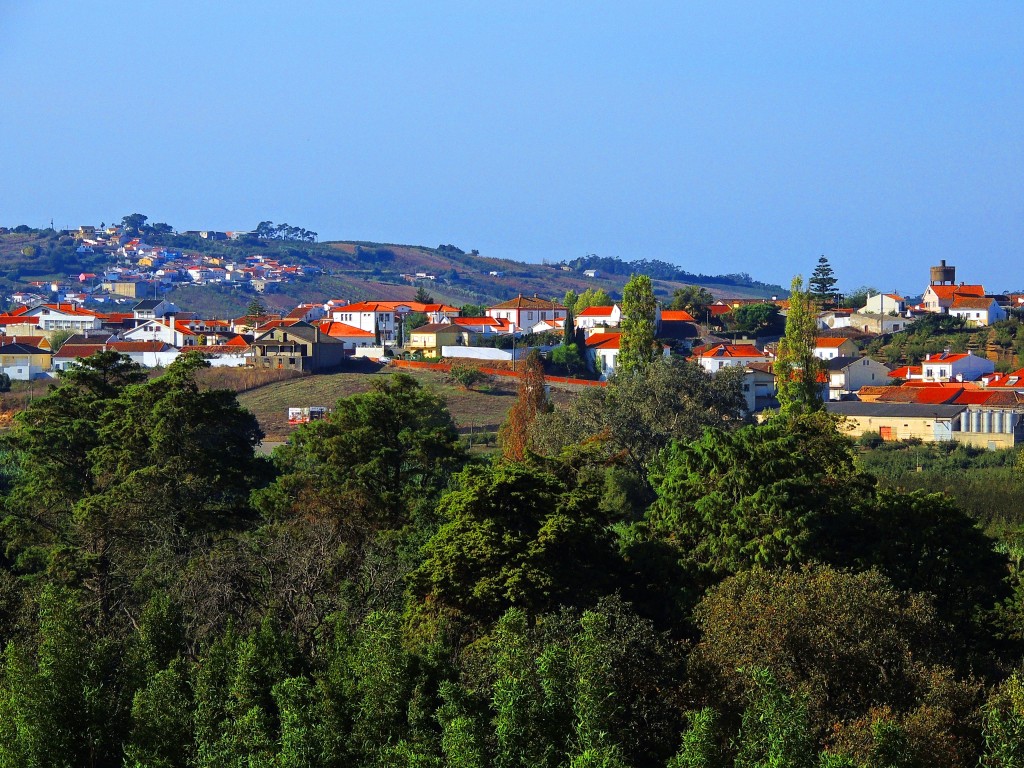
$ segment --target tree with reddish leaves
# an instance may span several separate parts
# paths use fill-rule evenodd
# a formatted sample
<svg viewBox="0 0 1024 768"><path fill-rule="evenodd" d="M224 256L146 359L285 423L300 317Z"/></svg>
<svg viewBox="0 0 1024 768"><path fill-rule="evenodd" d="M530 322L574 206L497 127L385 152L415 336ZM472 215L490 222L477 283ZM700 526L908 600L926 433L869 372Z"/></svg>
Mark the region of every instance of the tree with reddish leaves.
<svg viewBox="0 0 1024 768"><path fill-rule="evenodd" d="M539 356L536 351L531 351L524 360L522 372L519 381L517 398L499 432L499 436L504 458L517 461L522 460L531 442L531 434L533 426L539 413L547 412L549 408L545 388L545 381L543 367Z"/></svg>

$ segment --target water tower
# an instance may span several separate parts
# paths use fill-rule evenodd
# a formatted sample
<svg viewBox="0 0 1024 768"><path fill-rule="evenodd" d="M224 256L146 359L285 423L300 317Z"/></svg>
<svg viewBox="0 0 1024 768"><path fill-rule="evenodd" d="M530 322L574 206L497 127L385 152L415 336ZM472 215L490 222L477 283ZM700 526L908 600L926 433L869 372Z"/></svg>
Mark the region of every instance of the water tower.
<svg viewBox="0 0 1024 768"><path fill-rule="evenodd" d="M930 267L931 285L936 285L955 284L955 267L946 265L945 259L941 259L939 265Z"/></svg>

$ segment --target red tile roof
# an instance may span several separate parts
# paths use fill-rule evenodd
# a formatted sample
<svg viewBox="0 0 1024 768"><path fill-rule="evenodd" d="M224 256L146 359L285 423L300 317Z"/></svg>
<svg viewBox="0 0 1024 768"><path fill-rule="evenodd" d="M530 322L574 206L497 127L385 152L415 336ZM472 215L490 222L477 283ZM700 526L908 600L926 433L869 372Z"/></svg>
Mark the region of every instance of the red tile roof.
<svg viewBox="0 0 1024 768"><path fill-rule="evenodd" d="M352 337L373 338L376 334L347 324L328 320L320 323L319 327L322 333L336 338L345 337Z"/></svg>
<svg viewBox="0 0 1024 768"><path fill-rule="evenodd" d="M491 309L530 309L553 310L565 310L564 306L553 301L536 297L525 297L520 294L517 298L491 306Z"/></svg>
<svg viewBox="0 0 1024 768"><path fill-rule="evenodd" d="M621 334L617 333L598 333L592 335L586 339L586 345L588 348L601 349L619 349Z"/></svg>
<svg viewBox="0 0 1024 768"><path fill-rule="evenodd" d="M957 295L983 297L985 292L982 285L970 285L962 284L960 285L930 285L929 288L937 297L943 300L951 300Z"/></svg>
<svg viewBox="0 0 1024 768"><path fill-rule="evenodd" d="M149 340L151 341L128 341L110 342L105 345L107 349L113 350L124 353L137 352L158 352L167 351L174 348L164 342Z"/></svg>
<svg viewBox="0 0 1024 768"><path fill-rule="evenodd" d="M690 313L684 310L663 310L661 314L662 321L667 322L695 322L695 320Z"/></svg>
<svg viewBox="0 0 1024 768"><path fill-rule="evenodd" d="M590 306L579 312L578 317L607 317L611 315L614 309L614 306Z"/></svg>
<svg viewBox="0 0 1024 768"><path fill-rule="evenodd" d="M55 358L69 359L75 359L81 357L88 357L102 349L105 344L64 344L54 355Z"/></svg>
<svg viewBox="0 0 1024 768"><path fill-rule="evenodd" d="M958 295L954 298L950 308L952 310L962 309L971 310L989 310L994 300L990 298Z"/></svg>
<svg viewBox="0 0 1024 768"><path fill-rule="evenodd" d="M905 379L912 375L916 375L918 376L922 375L922 366L904 366L893 370L887 375L891 378Z"/></svg>
<svg viewBox="0 0 1024 768"><path fill-rule="evenodd" d="M769 356L766 353L758 349L753 344L746 344L732 345L722 343L706 349L698 353L696 349L694 351L700 359L725 357L732 358L764 358Z"/></svg>
<svg viewBox="0 0 1024 768"><path fill-rule="evenodd" d="M834 347L837 348L841 346L849 340L844 337L818 337L815 343L816 347L830 348Z"/></svg>

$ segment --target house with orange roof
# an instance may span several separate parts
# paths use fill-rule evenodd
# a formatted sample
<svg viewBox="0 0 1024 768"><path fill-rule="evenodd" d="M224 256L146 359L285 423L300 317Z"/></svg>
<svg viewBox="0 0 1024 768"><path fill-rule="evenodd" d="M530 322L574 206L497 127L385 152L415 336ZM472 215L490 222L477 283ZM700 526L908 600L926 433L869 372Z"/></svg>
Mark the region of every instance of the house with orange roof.
<svg viewBox="0 0 1024 768"><path fill-rule="evenodd" d="M922 304L926 311L936 313L947 313L957 297L965 297L984 298L985 294L983 286L960 283L959 285L953 284L930 284L923 295Z"/></svg>
<svg viewBox="0 0 1024 768"><path fill-rule="evenodd" d="M859 356L859 349L856 344L851 339L844 337L821 336L816 338L813 354L821 360L827 360L842 357L855 357Z"/></svg>
<svg viewBox="0 0 1024 768"><path fill-rule="evenodd" d="M692 358L709 373L713 374L727 367L736 366L741 366L745 367L753 363L768 363L773 361L773 356L769 353L759 349L752 344L733 344L722 343L704 347L695 347L692 352Z"/></svg>
<svg viewBox="0 0 1024 768"><path fill-rule="evenodd" d="M661 310L656 334L658 338L690 341L698 336L699 332L695 320L690 313L684 310Z"/></svg>
<svg viewBox="0 0 1024 768"><path fill-rule="evenodd" d="M948 381L953 382L976 381L986 374L994 372L995 364L983 356L974 355L969 349L966 353L951 353L947 352L927 355L921 364L923 370L922 381Z"/></svg>
<svg viewBox="0 0 1024 768"><path fill-rule="evenodd" d="M890 378L904 379L908 381L937 382L966 382L977 381L986 375L994 373L995 363L968 350L966 353L955 353L947 352L926 355L920 366L905 366L890 372Z"/></svg>
<svg viewBox="0 0 1024 768"><path fill-rule="evenodd" d="M381 340L385 345L400 344L399 330L403 325L403 318L410 314L417 313L425 314L431 323L438 323L458 317L460 309L440 303L427 303L412 301L366 301L336 307L331 310L331 318L336 321L368 331L376 335L379 330Z"/></svg>
<svg viewBox="0 0 1024 768"><path fill-rule="evenodd" d="M563 318L558 318L539 321L529 328L528 331L535 334L553 331L562 332L564 328L567 317Z"/></svg>
<svg viewBox="0 0 1024 768"><path fill-rule="evenodd" d="M231 320L229 324L230 330L236 333L250 332L272 321L278 321L282 319L280 314L265 313L257 316L244 316Z"/></svg>
<svg viewBox="0 0 1024 768"><path fill-rule="evenodd" d="M512 326L510 321L503 319L499 319L488 317L456 317L451 319L451 322L469 332L480 335L503 334L508 334L512 333Z"/></svg>
<svg viewBox="0 0 1024 768"><path fill-rule="evenodd" d="M172 316L146 321L122 334L124 340L133 341L158 341L180 349L187 346L194 346L197 342L198 334L191 329L185 321L178 320Z"/></svg>
<svg viewBox="0 0 1024 768"><path fill-rule="evenodd" d="M585 353L589 367L596 372L601 380L606 380L614 374L620 349L621 333L599 332L587 336Z"/></svg>
<svg viewBox="0 0 1024 768"><path fill-rule="evenodd" d="M683 310L662 310L660 314L662 322L687 322L692 323L696 322L695 318L687 311Z"/></svg>
<svg viewBox="0 0 1024 768"><path fill-rule="evenodd" d="M358 302L334 309L331 314L333 320L374 334L375 339L379 336L382 343L392 345L398 342L397 332L400 321L396 316L396 310L394 305L380 302Z"/></svg>
<svg viewBox="0 0 1024 768"><path fill-rule="evenodd" d="M584 309L574 318L575 328L582 329L586 332L592 332L596 329L605 329L618 326L621 321L621 309L617 303L610 306L592 306Z"/></svg>
<svg viewBox="0 0 1024 768"><path fill-rule="evenodd" d="M0 316L0 333L8 336L17 335L37 335L41 330L35 317L28 317L21 315L4 314Z"/></svg>
<svg viewBox="0 0 1024 768"><path fill-rule="evenodd" d="M983 387L994 389L1012 389L1020 392L1024 392L1024 367L1016 371L1007 373L992 373L981 377L980 381Z"/></svg>
<svg viewBox="0 0 1024 768"><path fill-rule="evenodd" d="M371 332L363 330L357 327L328 319L324 319L318 324L322 334L342 341L346 347L346 351L351 351L357 348L375 346L375 335Z"/></svg>
<svg viewBox="0 0 1024 768"><path fill-rule="evenodd" d="M325 313L322 304L310 304L301 304L290 312L285 315L284 319L309 323L314 323L324 317Z"/></svg>
<svg viewBox="0 0 1024 768"><path fill-rule="evenodd" d="M553 320L567 317L567 309L560 303L535 296L526 298L521 294L515 298L495 305L487 309L485 314L491 318L508 320L513 327L515 334L531 327L538 322L544 320Z"/></svg>
<svg viewBox="0 0 1024 768"><path fill-rule="evenodd" d="M1007 313L997 302L995 298L986 296L982 297L955 295L947 313L964 319L967 327L984 327L996 322L1007 318Z"/></svg>
<svg viewBox="0 0 1024 768"><path fill-rule="evenodd" d="M25 311L24 316L34 318L39 327L45 332L62 331L71 331L76 332L100 328L102 324L100 320L94 312L82 309L73 304L61 304L43 304Z"/></svg>
<svg viewBox="0 0 1024 768"><path fill-rule="evenodd" d="M87 358L104 348L104 343L66 343L61 346L59 350L52 355L52 369L55 371L63 371L76 364L80 358Z"/></svg>
<svg viewBox="0 0 1024 768"><path fill-rule="evenodd" d="M49 340L46 336L35 334L5 334L3 328L0 328L0 343L20 343L50 351L52 348Z"/></svg>

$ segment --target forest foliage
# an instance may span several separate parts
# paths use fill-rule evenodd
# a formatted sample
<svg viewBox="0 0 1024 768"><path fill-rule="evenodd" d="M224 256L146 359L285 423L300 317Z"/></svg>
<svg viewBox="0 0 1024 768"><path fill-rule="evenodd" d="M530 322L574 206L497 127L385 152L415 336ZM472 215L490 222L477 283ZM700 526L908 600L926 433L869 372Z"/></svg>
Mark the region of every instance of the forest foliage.
<svg viewBox="0 0 1024 768"><path fill-rule="evenodd" d="M229 392L197 386L201 359L185 355L154 379L114 353L102 353L69 370L22 414L2 443L2 523L0 527L0 766L550 767L837 766L1015 766L1024 754L1022 588L1016 558L949 497L877 481L825 413L807 406L752 424L744 416L740 376L709 376L692 363L662 359L554 410L543 398L543 377L527 365L518 406L494 458L471 457L464 451L444 401L409 377L392 375L367 392L340 399L327 419L303 426L269 459L256 454L260 428Z"/></svg>

